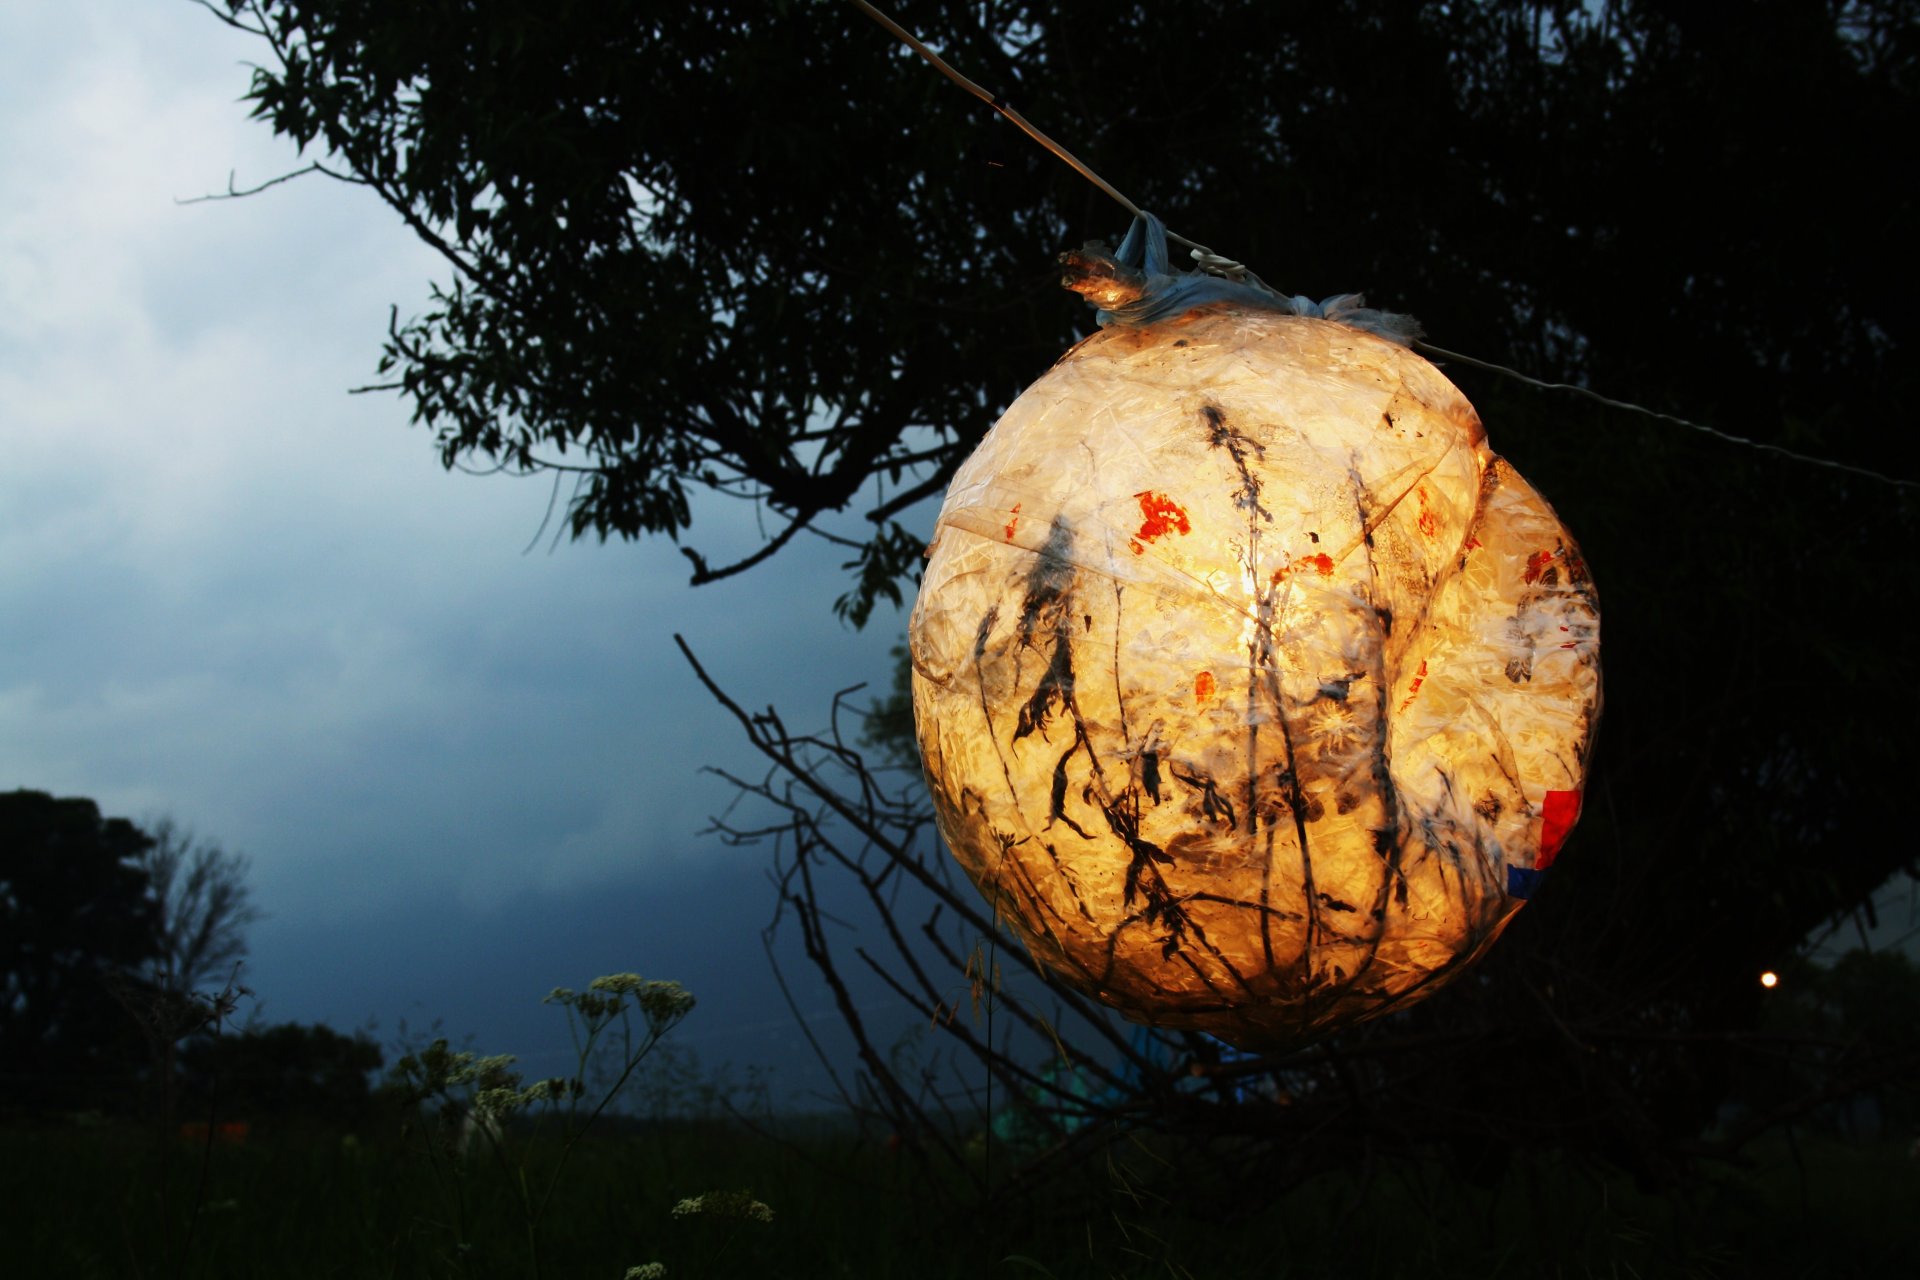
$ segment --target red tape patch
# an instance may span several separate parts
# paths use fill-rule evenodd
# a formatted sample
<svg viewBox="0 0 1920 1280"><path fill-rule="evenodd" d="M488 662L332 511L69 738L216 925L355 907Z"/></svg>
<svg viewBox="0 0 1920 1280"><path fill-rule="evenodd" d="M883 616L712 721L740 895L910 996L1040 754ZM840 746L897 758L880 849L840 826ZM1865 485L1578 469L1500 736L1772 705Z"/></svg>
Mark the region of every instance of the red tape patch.
<svg viewBox="0 0 1920 1280"><path fill-rule="evenodd" d="M1544 870L1552 864L1579 816L1582 802L1582 792L1578 790L1551 790L1546 793L1543 810L1543 824L1535 869Z"/></svg>

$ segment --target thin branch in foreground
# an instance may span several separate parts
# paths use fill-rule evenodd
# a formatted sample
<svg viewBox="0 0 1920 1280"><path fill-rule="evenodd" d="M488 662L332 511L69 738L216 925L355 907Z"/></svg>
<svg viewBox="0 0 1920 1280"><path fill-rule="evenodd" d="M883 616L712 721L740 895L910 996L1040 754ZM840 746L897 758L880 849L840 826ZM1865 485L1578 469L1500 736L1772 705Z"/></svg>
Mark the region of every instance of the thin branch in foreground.
<svg viewBox="0 0 1920 1280"><path fill-rule="evenodd" d="M1093 1000L1048 984L1061 1007L1046 1021L1031 1001L982 975L966 940L999 937L1003 954L1023 972L1048 981L1029 951L1012 944L923 837L932 824L931 798L911 783L891 790L844 738L840 717L850 691L837 692L827 730L795 734L773 708L751 713L725 693L678 635L675 640L703 686L738 723L770 767L759 781L714 769L735 787L735 799L711 829L737 844L772 836L779 906L764 938L770 955L780 922L793 922L853 1041L858 1061L849 1080L802 1021L842 1100L910 1150L920 1167L977 1188L978 1202L944 1201L953 1213L994 1212L1018 1199L1018 1188L1085 1173L1148 1137L1174 1155L1143 1193L1239 1203L1345 1167L1371 1178L1383 1159L1474 1160L1474 1153L1548 1151L1671 1186L1698 1160L1739 1161L1744 1145L1846 1098L1902 1086L1916 1063L1910 1043L1858 1044L1820 1034L1718 1026L1671 1002L1671 975L1603 999L1570 1000L1571 976L1543 956L1502 982L1460 984L1445 1010L1406 1009L1284 1056L1253 1058L1198 1033L1123 1029ZM1756 1065L1793 1082L1786 1101L1716 1134L1662 1123L1649 1103L1648 1077L1669 1070L1674 1053ZM848 950L945 1048L883 1052L830 943L830 930L854 935ZM960 1014L969 988L1024 1028L1013 1039L981 1034ZM1558 1084L1517 1110L1485 1080L1518 1072ZM771 805L778 817L766 823L732 816L740 803ZM917 937L900 923L923 900L934 908ZM1544 962L1563 993L1556 998L1538 968ZM784 974L780 980L791 1010L800 1006ZM910 885L927 899L899 896Z"/></svg>
<svg viewBox="0 0 1920 1280"><path fill-rule="evenodd" d="M312 173L318 173L346 182L363 185L359 179L327 168L318 161L281 175L246 189L237 188L235 184L237 172L230 169L228 188L225 192L217 192L189 198L175 198L174 203L181 206L246 198Z"/></svg>
<svg viewBox="0 0 1920 1280"><path fill-rule="evenodd" d="M271 39L271 34L263 27L255 27L243 22L232 12L224 10L211 0L188 0L192 3L206 10L217 20L229 27L260 38Z"/></svg>
<svg viewBox="0 0 1920 1280"><path fill-rule="evenodd" d="M787 526L755 552L734 563L715 569L711 568L703 555L688 546L680 548L682 554L688 558L695 568L688 585L699 586L733 576L762 562L775 553L803 529L808 527L813 514L795 516Z"/></svg>

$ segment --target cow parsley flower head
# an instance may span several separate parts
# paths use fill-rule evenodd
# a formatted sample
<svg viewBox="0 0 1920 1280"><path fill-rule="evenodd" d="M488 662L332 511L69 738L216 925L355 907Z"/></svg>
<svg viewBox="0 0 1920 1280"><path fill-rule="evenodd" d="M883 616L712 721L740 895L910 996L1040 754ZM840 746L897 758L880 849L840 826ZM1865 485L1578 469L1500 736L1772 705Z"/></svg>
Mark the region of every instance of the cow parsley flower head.
<svg viewBox="0 0 1920 1280"><path fill-rule="evenodd" d="M631 1267L625 1273L624 1280L662 1280L666 1275L666 1268L663 1263L655 1261Z"/></svg>
<svg viewBox="0 0 1920 1280"><path fill-rule="evenodd" d="M505 1087L511 1082L517 1082L519 1076L510 1070L517 1057L511 1054L478 1056L462 1051L450 1056L451 1068L444 1077L448 1085L477 1083L487 1088Z"/></svg>
<svg viewBox="0 0 1920 1280"><path fill-rule="evenodd" d="M710 1192L704 1195L681 1200L672 1208L672 1217L679 1218L701 1215L718 1220L749 1221L770 1225L773 1220L773 1210L746 1191Z"/></svg>
<svg viewBox="0 0 1920 1280"><path fill-rule="evenodd" d="M561 1077L553 1077L533 1082L520 1091L517 1097L517 1105L526 1106L537 1104L563 1101L571 1093L580 1093L583 1089L581 1082Z"/></svg>
<svg viewBox="0 0 1920 1280"><path fill-rule="evenodd" d="M676 1021L690 1011L695 1003L694 997L677 982L645 979L634 973L622 973L595 978L590 985L590 990L618 999L625 997L632 998L652 1023Z"/></svg>

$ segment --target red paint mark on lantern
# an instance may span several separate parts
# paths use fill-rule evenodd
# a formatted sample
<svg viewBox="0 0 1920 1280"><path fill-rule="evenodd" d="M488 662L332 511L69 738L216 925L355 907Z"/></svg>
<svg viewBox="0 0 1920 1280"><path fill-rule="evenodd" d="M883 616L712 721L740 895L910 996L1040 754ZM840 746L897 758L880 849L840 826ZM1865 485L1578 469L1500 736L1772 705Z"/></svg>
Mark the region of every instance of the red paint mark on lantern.
<svg viewBox="0 0 1920 1280"><path fill-rule="evenodd" d="M1420 511L1416 523L1422 534L1431 539L1437 535L1437 518L1430 508L1426 490L1422 488L1416 490Z"/></svg>
<svg viewBox="0 0 1920 1280"><path fill-rule="evenodd" d="M1310 568L1322 576L1330 576L1334 568L1334 563L1331 557L1324 553L1316 553L1309 556L1302 557L1288 565L1276 569L1269 580L1276 586L1293 568L1300 567Z"/></svg>
<svg viewBox="0 0 1920 1280"><path fill-rule="evenodd" d="M1194 683L1195 705L1203 704L1213 696L1216 691L1216 685L1215 678L1210 671L1202 671L1196 677Z"/></svg>
<svg viewBox="0 0 1920 1280"><path fill-rule="evenodd" d="M1136 538L1150 543L1172 531L1186 536L1192 530L1187 513L1176 503L1165 495L1149 490L1134 495L1139 501L1143 519Z"/></svg>
<svg viewBox="0 0 1920 1280"><path fill-rule="evenodd" d="M1536 868L1545 869L1552 864L1578 818L1582 801L1582 792L1578 790L1551 790L1546 793L1543 809L1542 830Z"/></svg>
<svg viewBox="0 0 1920 1280"><path fill-rule="evenodd" d="M1555 557L1555 553L1548 551L1540 551L1534 553L1529 557L1523 577L1523 581L1530 584L1536 582Z"/></svg>
<svg viewBox="0 0 1920 1280"><path fill-rule="evenodd" d="M1018 515L1022 504L1016 502L1010 511L1010 517L1004 528L1004 534L1007 541L1012 542L1018 523Z"/></svg>
<svg viewBox="0 0 1920 1280"><path fill-rule="evenodd" d="M1414 699L1422 685L1428 673L1427 661L1423 660L1410 684L1408 694L1402 703L1400 709L1404 712Z"/></svg>
<svg viewBox="0 0 1920 1280"><path fill-rule="evenodd" d="M1468 551L1479 548L1483 545L1480 540L1474 537L1469 537L1465 543L1463 549Z"/></svg>

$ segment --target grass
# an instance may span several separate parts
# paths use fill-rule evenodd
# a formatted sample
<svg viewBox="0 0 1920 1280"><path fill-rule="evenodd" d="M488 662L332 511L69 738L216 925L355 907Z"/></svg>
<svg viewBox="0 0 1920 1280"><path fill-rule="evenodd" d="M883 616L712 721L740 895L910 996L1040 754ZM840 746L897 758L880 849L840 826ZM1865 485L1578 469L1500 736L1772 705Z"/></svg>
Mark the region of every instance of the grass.
<svg viewBox="0 0 1920 1280"><path fill-rule="evenodd" d="M1618 1177L1596 1177L1552 1160L1515 1168L1495 1187L1471 1186L1437 1161L1382 1162L1370 1180L1330 1173L1229 1220L1198 1206L1173 1207L1141 1189L1155 1167L1152 1153L1124 1143L1077 1188L1095 1188L1091 1211L1068 1179L1034 1203L981 1215L958 1190L940 1196L908 1173L906 1156L832 1125L794 1126L779 1141L721 1122L678 1123L588 1138L573 1150L542 1228L540 1275L617 1280L633 1265L658 1260L669 1277L1096 1277L1288 1277L1547 1276L1904 1277L1913 1275L1920 1172L1900 1145L1801 1139L1798 1164L1784 1141L1761 1151L1754 1170L1701 1172L1677 1197L1646 1196ZM190 1258L167 1259L153 1130L103 1125L0 1130L0 1204L5 1204L5 1274L38 1280L146 1277L524 1277L530 1274L516 1169L480 1157L444 1175L395 1134L344 1136L255 1128L244 1145L214 1147ZM771 1225L672 1214L676 1202L710 1191L746 1191L775 1210ZM194 1202L199 1161L170 1160L174 1212ZM558 1165L557 1142L528 1149L526 1175L537 1180Z"/></svg>
<svg viewBox="0 0 1920 1280"><path fill-rule="evenodd" d="M1649 1194L1624 1177L1556 1157L1516 1155L1495 1178L1437 1154L1385 1157L1281 1189L1244 1174L1223 1179L1215 1155L1140 1134L1119 1137L1016 1201L1003 1193L1017 1154L980 1133L960 1145L1003 1194L989 1201L972 1181L932 1177L910 1149L868 1139L836 1117L788 1118L752 1128L719 1119L625 1122L606 1109L694 1001L679 985L616 973L546 997L565 1012L578 1055L574 1076L526 1081L507 1056L481 1057L439 1041L405 1048L371 1107L335 1111L369 1118L353 1133L256 1121L239 1141L162 1139L157 1125L41 1122L0 1127L0 1277L33 1280L395 1277L399 1280L697 1280L708 1277L901 1277L910 1280L1177 1280L1411 1277L1713 1277L1871 1280L1916 1275L1920 1166L1902 1142L1779 1135L1744 1168L1703 1167L1668 1194Z"/></svg>

